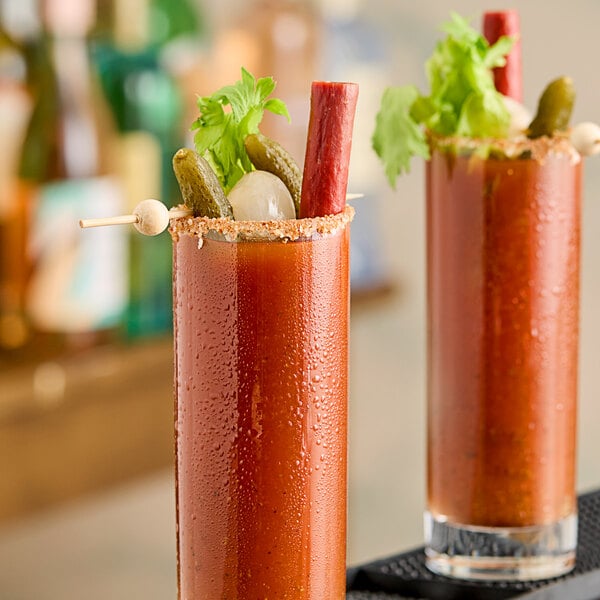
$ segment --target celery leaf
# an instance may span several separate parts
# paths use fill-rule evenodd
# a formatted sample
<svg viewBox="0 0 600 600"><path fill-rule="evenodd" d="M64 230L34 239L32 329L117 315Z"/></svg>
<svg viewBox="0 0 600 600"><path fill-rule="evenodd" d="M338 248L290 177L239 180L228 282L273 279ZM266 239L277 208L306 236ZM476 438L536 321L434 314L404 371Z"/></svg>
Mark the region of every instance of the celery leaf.
<svg viewBox="0 0 600 600"><path fill-rule="evenodd" d="M438 42L432 55L425 65L430 89L428 95L421 95L414 86L391 87L384 92L372 140L373 148L382 161L389 182L394 187L397 176L409 170L410 159L414 156L429 157L424 129L443 136L455 135L474 138L506 137L511 120L501 94L495 88L492 69L505 64L505 57L510 52L515 39L502 36L493 46L460 15L452 12L451 20L441 28L448 36Z"/></svg>
<svg viewBox="0 0 600 600"><path fill-rule="evenodd" d="M197 103L200 115L193 125L195 150L210 163L227 193L244 174L254 169L244 147L244 140L248 134L259 133L259 125L262 120L265 110L284 116L289 120L289 113L284 103L277 98L266 99L274 90L276 84L270 76L257 79L244 68L241 68L241 80L232 85L224 86L211 96L198 98Z"/></svg>
<svg viewBox="0 0 600 600"><path fill-rule="evenodd" d="M408 173L411 156L418 155L429 159L429 150L423 130L410 114L411 107L419 95L418 90L413 86L403 86L401 87L389 87L384 93L382 99L382 109L378 114L376 120L376 127L372 139L373 148L385 165L385 171L390 185L394 188L397 177L404 171Z"/></svg>

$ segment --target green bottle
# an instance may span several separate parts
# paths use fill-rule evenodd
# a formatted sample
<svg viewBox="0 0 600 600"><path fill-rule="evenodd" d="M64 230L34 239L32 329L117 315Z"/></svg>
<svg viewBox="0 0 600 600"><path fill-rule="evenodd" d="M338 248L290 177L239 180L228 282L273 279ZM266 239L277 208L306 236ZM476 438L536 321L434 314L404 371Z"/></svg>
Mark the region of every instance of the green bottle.
<svg viewBox="0 0 600 600"><path fill-rule="evenodd" d="M119 183L112 173L112 123L99 88L90 58L87 36L93 22L95 0L45 0L40 3L42 26L40 33L26 44L29 86L34 104L21 152L19 179L19 202L24 210L23 279L22 302L31 332L31 346L40 358L83 349L119 337L126 300L126 245L123 231L101 232L92 236L82 236L77 223L83 217L102 217L121 213L124 209Z"/></svg>
<svg viewBox="0 0 600 600"><path fill-rule="evenodd" d="M171 76L161 65L162 44L167 40L170 23L167 19L160 37L153 37L154 2L150 0L119 0L104 4L111 29L98 32L94 50L104 92L113 112L120 133L119 156L120 168L130 209L143 199L156 197L169 206L180 202L177 185L171 166L172 155L183 145L182 100L179 89ZM133 338L164 333L170 330L172 322L171 261L171 240L167 231L150 240L131 230L129 238L130 264L130 289L126 322L127 334Z"/></svg>

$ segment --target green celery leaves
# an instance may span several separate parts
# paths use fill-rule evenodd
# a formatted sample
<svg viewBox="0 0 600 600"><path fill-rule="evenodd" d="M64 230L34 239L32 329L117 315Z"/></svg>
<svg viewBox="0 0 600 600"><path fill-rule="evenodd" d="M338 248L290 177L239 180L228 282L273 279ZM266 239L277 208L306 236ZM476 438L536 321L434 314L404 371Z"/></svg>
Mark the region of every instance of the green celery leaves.
<svg viewBox="0 0 600 600"><path fill-rule="evenodd" d="M419 97L418 89L413 86L403 86L401 87L390 87L385 90L382 100L382 107L385 106L385 110L381 110L376 116L376 130L372 141L374 150L384 163L386 175L391 186L395 188L396 180L403 170L409 172L409 164L412 156L419 155L426 159L429 158L429 148L422 129L410 114L411 107Z"/></svg>
<svg viewBox="0 0 600 600"><path fill-rule="evenodd" d="M257 79L243 67L241 80L234 84L223 87L211 96L198 98L199 118L192 124L192 130L196 130L194 137L196 151L208 161L215 171L227 194L244 173L254 170L244 147L244 140L248 134L258 133L258 126L262 119L265 110L290 118L287 108L281 100L273 98L267 100L268 96L275 90L275 82L270 76Z"/></svg>
<svg viewBox="0 0 600 600"><path fill-rule="evenodd" d="M424 129L445 136L455 135L474 138L497 137L506 137L510 121L510 116L504 104L502 96L495 88L491 68L505 65L505 58L515 41L511 38L502 37L491 47L485 38L456 13L452 13L450 21L441 28L448 36L438 43L433 54L426 64L426 71L430 87L430 96L421 96L414 87L408 86L388 88L383 95L372 140L374 150L383 162L387 177L393 187L399 174L409 171L410 159L414 156L428 157Z"/></svg>

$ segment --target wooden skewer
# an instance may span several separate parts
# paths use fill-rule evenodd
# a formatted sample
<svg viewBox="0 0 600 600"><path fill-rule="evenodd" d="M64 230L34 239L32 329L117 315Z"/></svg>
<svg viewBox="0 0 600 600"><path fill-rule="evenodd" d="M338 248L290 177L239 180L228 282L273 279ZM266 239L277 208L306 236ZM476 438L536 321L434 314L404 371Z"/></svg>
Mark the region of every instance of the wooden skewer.
<svg viewBox="0 0 600 600"><path fill-rule="evenodd" d="M141 217L137 214L131 214L112 217L89 219L83 219L79 221L79 226L82 228L87 228L125 224L133 224L140 223ZM169 219L180 218L193 215L191 209L172 209L168 211Z"/></svg>
<svg viewBox="0 0 600 600"><path fill-rule="evenodd" d="M125 215L105 218L83 219L79 221L79 226L82 228L88 228L124 224L134 224L139 222L139 216L134 214L129 215Z"/></svg>
<svg viewBox="0 0 600 600"><path fill-rule="evenodd" d="M190 216L192 216L193 212L191 209L174 209L174 208L169 210L169 218L172 219L185 217Z"/></svg>
<svg viewBox="0 0 600 600"><path fill-rule="evenodd" d="M133 224L137 230L146 235L154 236L159 234L167 228L171 219L189 216L193 214L190 209L175 209L168 210L166 206L160 202L156 200L149 199L141 202L134 209L133 214L105 218L89 219L80 220L79 224L81 228L85 228L105 226L125 224Z"/></svg>
<svg viewBox="0 0 600 600"><path fill-rule="evenodd" d="M190 216L193 214L191 209L187 209L175 208L168 210L166 206L157 200L149 199L141 202L134 208L133 214L111 217L79 220L79 224L81 228L87 228L126 224L133 224L138 231L146 235L154 236L159 234L167 228L171 219ZM351 200L363 197L365 194L347 194L347 200Z"/></svg>

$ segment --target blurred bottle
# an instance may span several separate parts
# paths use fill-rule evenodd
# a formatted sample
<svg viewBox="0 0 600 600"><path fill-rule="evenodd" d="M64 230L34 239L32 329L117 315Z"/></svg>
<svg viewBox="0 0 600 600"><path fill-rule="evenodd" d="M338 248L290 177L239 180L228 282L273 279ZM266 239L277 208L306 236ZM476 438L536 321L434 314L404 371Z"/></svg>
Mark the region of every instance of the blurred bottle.
<svg viewBox="0 0 600 600"><path fill-rule="evenodd" d="M150 34L150 41L162 49L170 44L174 43L194 46L207 35L207 29L200 2L193 3L189 0L179 0L175 2L171 0L149 0Z"/></svg>
<svg viewBox="0 0 600 600"><path fill-rule="evenodd" d="M29 215L26 254L28 268L25 273L24 308L35 334L33 346L37 355L46 356L87 347L105 340L115 339L122 319L126 298L126 246L122 229L106 228L81 233L77 224L79 218L115 215L123 211L122 196L111 167L112 145L110 116L103 103L90 61L86 37L94 19L95 0L45 0L41 3L42 33L27 45L30 87L34 100L34 106L21 153L19 201Z"/></svg>
<svg viewBox="0 0 600 600"><path fill-rule="evenodd" d="M26 216L24 204L18 201L18 162L32 103L26 82L26 62L22 41L25 36L37 33L27 2L14 3L7 0L1 0L0 5L0 138L2 145L0 156L0 354L14 352L26 343L28 335L23 303L26 267L25 260L25 230Z"/></svg>
<svg viewBox="0 0 600 600"><path fill-rule="evenodd" d="M181 123L184 139L190 146L193 136L190 131L191 124L198 116L197 97L212 92L215 88L206 76L209 61L208 56L212 33L204 8L205 2L197 0L180 0L176 3L169 0L149 0L150 24L150 43L159 49L160 64L174 79L181 95L182 101Z"/></svg>
<svg viewBox="0 0 600 600"><path fill-rule="evenodd" d="M238 21L239 38L250 35L254 48L244 56L238 57L237 77L239 77L239 65L244 65L256 76L273 76L277 83L275 95L286 102L291 116L291 124L281 117L266 113L260 130L286 147L299 164L303 164L306 145L306 135L309 115L311 82L316 78L320 55L321 35L319 16L312 1L302 0L256 0L247 5L246 11ZM237 44L242 49L244 44Z"/></svg>
<svg viewBox="0 0 600 600"><path fill-rule="evenodd" d="M114 0L103 3L102 23L104 28L96 32L95 56L99 69L104 92L114 114L120 134L119 151L120 176L124 183L130 210L144 198L159 198L169 206L178 203L180 196L171 163L173 154L183 144L182 99L173 77L163 68L161 57L167 44L194 29L186 3L154 0ZM169 330L172 324L171 259L171 243L167 231L154 238L146 238L131 230L129 234L130 262L130 290L126 322L128 335L132 337L162 333Z"/></svg>

